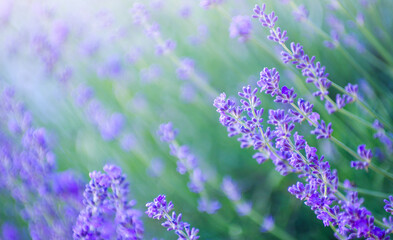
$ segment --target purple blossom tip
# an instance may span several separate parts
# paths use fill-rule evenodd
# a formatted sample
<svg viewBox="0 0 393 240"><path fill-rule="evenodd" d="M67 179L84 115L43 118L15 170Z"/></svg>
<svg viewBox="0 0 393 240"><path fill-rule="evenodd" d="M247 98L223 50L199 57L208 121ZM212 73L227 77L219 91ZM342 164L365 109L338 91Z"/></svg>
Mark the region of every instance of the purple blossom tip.
<svg viewBox="0 0 393 240"><path fill-rule="evenodd" d="M316 129L310 132L313 134L315 134L317 139L328 138L330 138L333 131L332 127L332 123L329 123L327 126L323 120L321 120L320 124L315 128Z"/></svg>
<svg viewBox="0 0 393 240"><path fill-rule="evenodd" d="M238 38L240 42L244 42L248 40L250 36L252 28L252 26L251 19L247 16L236 16L232 18L232 20L231 24L229 28L229 34L231 38Z"/></svg>
<svg viewBox="0 0 393 240"><path fill-rule="evenodd" d="M176 137L178 132L176 131L178 130L173 129L173 126L171 122L168 123L160 125L157 133L160 138L161 141L166 142L170 142L174 140L175 140Z"/></svg>
<svg viewBox="0 0 393 240"><path fill-rule="evenodd" d="M153 200L153 202L150 202L146 204L146 206L148 209L146 212L146 214L151 218L160 220L158 219L160 219L170 212L173 208L174 207L172 202L167 203L165 195L159 195L158 197Z"/></svg>

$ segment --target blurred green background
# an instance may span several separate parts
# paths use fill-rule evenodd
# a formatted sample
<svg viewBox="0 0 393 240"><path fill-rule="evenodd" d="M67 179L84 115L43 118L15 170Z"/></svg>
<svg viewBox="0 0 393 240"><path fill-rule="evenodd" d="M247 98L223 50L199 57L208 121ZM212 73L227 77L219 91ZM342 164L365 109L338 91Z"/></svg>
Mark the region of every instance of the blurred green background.
<svg viewBox="0 0 393 240"><path fill-rule="evenodd" d="M217 93L224 92L229 96L236 97L242 86L250 84L255 86L261 69L276 67L280 72L282 81L295 88L298 94L311 101L324 120L333 122L335 136L354 149L361 143L384 152L383 146L372 137L372 131L354 123L342 114L328 115L320 101L312 96L313 86L305 84L301 74L293 67L283 65L280 60L280 49L266 39L267 31L254 19L251 39L244 43L230 38L228 30L233 16L240 15L251 16L255 1L228 0L218 6L205 10L199 6L199 1L160 0L142 1L149 12L149 22L159 22L162 38L176 40L177 47L171 54L162 56L155 55L155 41L147 36L144 27L133 23L131 9L135 1L30 1L2 2L0 34L1 49L0 58L0 86L13 86L16 90L18 98L25 102L34 117L35 125L46 128L51 140L50 144L57 156L58 170L75 169L87 183L89 171L101 170L105 163L117 163L128 176L132 197L138 201L137 208L145 211L145 203L163 193L176 205L176 212L183 212L183 219L200 230L201 239L276 239L272 234L260 232L260 225L246 217L239 217L229 201L221 192L208 188L209 194L221 201L222 207L215 215L197 212L198 195L189 191L187 186L188 176L176 173L176 159L169 154L168 146L160 141L156 134L159 124L171 121L179 132L178 139L181 144L187 144L198 157L200 164L211 176L210 182L218 188L224 175L230 175L238 184L243 193L243 199L252 202L254 210L262 216L273 215L276 224L296 239L334 239L331 229L325 228L308 207L288 193L287 188L298 180L296 175L282 177L276 172L271 161L259 166L253 158L253 149L241 149L235 138L228 138L226 130L218 121L219 114L214 110L212 94L197 86L196 82L203 82ZM388 120L392 115L392 64L385 59L362 29L367 29L392 56L393 50L391 42L393 2L388 0L370 1L369 5L358 4L356 0L346 1L338 8L334 9L334 1L276 1L265 1L268 10L274 10L279 17L278 25L288 31L289 41L300 42L309 55L313 55L326 66L332 80L343 87L349 82L359 84L360 92L365 101ZM97 128L90 120L87 108L76 104L75 99L81 86L90 86L94 91L94 96L109 113L119 112L126 117L125 131L132 135L131 149L127 151L121 148L121 139L103 140ZM348 179L361 187L389 193L393 185L372 172L356 171L350 168L351 157L326 141L318 141L309 133L310 127L305 124L299 128L311 145L318 147L318 153L327 157L333 168L339 169L340 180ZM343 35L354 37L360 47L341 37L334 50L325 47L324 41L331 41L329 16L335 16L345 28ZM159 223L144 216L145 239L159 238L174 239L174 234L166 232ZM195 60L195 80L179 80L176 75L179 60L186 56ZM365 204L379 218L384 217L383 200L362 196L366 199ZM301 4L307 8L309 16L301 22L295 20L293 12ZM281 107L271 97L261 94L265 115L268 109ZM377 164L388 170L392 156L385 153ZM354 104L348 110L373 121ZM8 211L0 210L0 224L11 218ZM364 14L364 25L360 28L355 22L359 13ZM163 169L154 175L151 169L161 164ZM180 11L189 9L189 17L181 16ZM0 201L11 203L9 197L2 195ZM67 31L65 40L60 41L61 31ZM57 46L46 46L57 41L62 42ZM330 96L336 96L333 89Z"/></svg>

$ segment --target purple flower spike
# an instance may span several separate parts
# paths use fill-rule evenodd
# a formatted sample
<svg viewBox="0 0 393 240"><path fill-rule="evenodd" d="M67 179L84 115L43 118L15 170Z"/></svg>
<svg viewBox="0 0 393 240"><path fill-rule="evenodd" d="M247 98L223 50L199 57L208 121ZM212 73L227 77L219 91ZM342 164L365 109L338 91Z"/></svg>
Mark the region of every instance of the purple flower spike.
<svg viewBox="0 0 393 240"><path fill-rule="evenodd" d="M223 178L223 181L221 187L222 190L228 198L229 199L233 201L239 201L241 198L241 194L236 184L231 177L227 176Z"/></svg>
<svg viewBox="0 0 393 240"><path fill-rule="evenodd" d="M185 145L179 145L175 142L169 142L170 154L178 159L177 164L177 171L182 175L187 173L190 181L187 184L191 192L197 193L201 193L205 188L205 182L208 180L206 175L203 170L199 168L196 156L191 152L189 147ZM217 201L208 199L206 195L198 201L198 211L206 212L210 214L214 214L222 205ZM225 93L223 96L223 100L216 100L225 102ZM216 104L220 105L219 103Z"/></svg>
<svg viewBox="0 0 393 240"><path fill-rule="evenodd" d="M257 97L256 96L257 91L258 93L258 89L256 88L252 90L250 85L246 86L248 87L243 87L243 91L238 93L239 96L243 98L241 101L241 102L243 105L244 109L245 109L250 112L251 111L260 105L261 103L260 99ZM260 113L261 114L264 112ZM245 100L243 99L247 99Z"/></svg>
<svg viewBox="0 0 393 240"><path fill-rule="evenodd" d="M153 200L153 202L147 203L146 206L148 209L146 212L147 215L151 218L159 220L163 217L165 217L165 214L170 212L173 208L173 206L172 202L167 203L165 195L159 195L158 197Z"/></svg>
<svg viewBox="0 0 393 240"><path fill-rule="evenodd" d="M289 111L294 115L295 119L293 120L296 122L301 122L306 118L303 116L308 116L312 114L313 106L311 103L301 98L299 98L297 103L299 108L301 111L301 113L298 112L293 110Z"/></svg>
<svg viewBox="0 0 393 240"><path fill-rule="evenodd" d="M326 138L330 138L333 131L332 127L332 123L330 123L326 126L325 122L322 119L320 123L315 129L316 130L311 131L312 134L315 134L317 139Z"/></svg>
<svg viewBox="0 0 393 240"><path fill-rule="evenodd" d="M299 5L297 9L293 11L293 14L295 18L295 20L301 22L306 20L309 14L308 10L307 9L304 5Z"/></svg>
<svg viewBox="0 0 393 240"><path fill-rule="evenodd" d="M282 30L278 27L277 29L271 29L270 31L270 35L266 37L269 39L280 44L284 44L287 39L288 41L287 32L286 30L280 31Z"/></svg>
<svg viewBox="0 0 393 240"><path fill-rule="evenodd" d="M385 211L393 215L393 196L389 196L389 200L384 199L384 201L386 205L384 207Z"/></svg>
<svg viewBox="0 0 393 240"><path fill-rule="evenodd" d="M225 0L201 0L200 2L200 6L204 9L208 9L214 7L216 5L222 4L221 3Z"/></svg>
<svg viewBox="0 0 393 240"><path fill-rule="evenodd" d="M171 122L170 122L166 124L161 124L158 131L158 134L161 140L162 141L166 142L170 142L174 140L176 140L175 139L177 135L177 130L174 130Z"/></svg>
<svg viewBox="0 0 393 240"><path fill-rule="evenodd" d="M290 62L295 65L299 64L299 65L296 67L301 69L305 67L305 65L300 64L300 62L303 59L304 55L303 46L298 43L296 45L293 41L290 46L291 46L291 50L292 54L287 53L289 52L284 52L284 51L281 53L282 57L282 61L286 64Z"/></svg>
<svg viewBox="0 0 393 240"><path fill-rule="evenodd" d="M348 103L353 102L357 99L358 95L357 97L358 91L358 86L357 84L353 85L349 83L345 88L345 91L350 95L347 95L347 101Z"/></svg>
<svg viewBox="0 0 393 240"><path fill-rule="evenodd" d="M326 100L325 103L325 108L329 114L330 114L334 113L337 109L335 107L330 101Z"/></svg>
<svg viewBox="0 0 393 240"><path fill-rule="evenodd" d="M274 102L285 103L293 103L295 98L296 98L297 94L295 93L293 88L289 89L288 87L284 86L283 86L281 90L277 95L276 100L275 98Z"/></svg>
<svg viewBox="0 0 393 240"><path fill-rule="evenodd" d="M177 45L175 41L170 39L167 39L164 43L157 45L156 46L156 54L159 55L164 55L169 53L175 49Z"/></svg>
<svg viewBox="0 0 393 240"><path fill-rule="evenodd" d="M140 3L134 3L134 4L130 11L132 15L133 19L133 22L136 24L142 24L146 21L148 17L148 13L146 8L145 5L144 5Z"/></svg>
<svg viewBox="0 0 393 240"><path fill-rule="evenodd" d="M393 143L391 139L387 136L385 131L384 129L384 125L377 120L375 120L373 124L374 129L378 131L374 134L374 138L378 138L380 141L380 142L384 144L386 149L388 153L392 153L393 151Z"/></svg>
<svg viewBox="0 0 393 240"><path fill-rule="evenodd" d="M183 240L190 239L194 239L195 240L199 238L198 234L199 230L194 228L190 228L190 225L186 222L182 222L182 214L178 214L177 216L175 212L170 213L174 207L172 202L167 203L165 195L160 195L151 202L147 203L146 206L148 209L145 213L151 218L159 220L164 217L165 222L161 224L164 227L169 231L175 231L179 238Z"/></svg>
<svg viewBox="0 0 393 240"><path fill-rule="evenodd" d="M129 185L125 178L120 167L108 164L104 166L105 173L94 171L90 173L91 180L86 187L84 194L84 203L85 207L80 213L73 229L73 237L75 240L84 239L96 239L100 238L111 239L115 236L120 240L131 239L138 240L143 238L144 229L142 221L140 220L141 212L133 208L135 201L128 201ZM115 214L114 222L112 218Z"/></svg>
<svg viewBox="0 0 393 240"><path fill-rule="evenodd" d="M358 146L357 152L360 157L367 162L370 162L373 156L372 151L371 153L371 149L366 149L366 147L363 143L363 145Z"/></svg>
<svg viewBox="0 0 393 240"><path fill-rule="evenodd" d="M265 9L266 5L264 4L262 4L260 8L259 5L255 5L255 6L253 10L255 14L256 15L251 16L254 18L259 18L263 17L263 16Z"/></svg>
<svg viewBox="0 0 393 240"><path fill-rule="evenodd" d="M240 42L244 42L248 40L250 36L252 28L252 26L251 19L247 16L236 16L232 18L232 21L229 29L229 33L231 38L235 38L237 37Z"/></svg>
<svg viewBox="0 0 393 240"><path fill-rule="evenodd" d="M274 227L275 226L274 219L273 217L269 215L270 216L265 217L260 229L261 232L267 232L271 231Z"/></svg>
<svg viewBox="0 0 393 240"><path fill-rule="evenodd" d="M195 62L193 59L189 58L185 58L181 60L180 65L177 69L176 71L177 77L181 80L186 80L190 79L195 70Z"/></svg>
<svg viewBox="0 0 393 240"><path fill-rule="evenodd" d="M205 212L209 214L213 214L217 212L221 207L221 205L219 201L215 200L210 200L207 198L205 197L201 197L203 198L198 199L198 210L201 212Z"/></svg>
<svg viewBox="0 0 393 240"><path fill-rule="evenodd" d="M260 73L260 79L257 83L257 85L261 88L260 92L265 91L266 94L270 94L271 96L275 96L280 90L278 85L280 80L280 76L278 72L275 68L271 69L265 68Z"/></svg>
<svg viewBox="0 0 393 240"><path fill-rule="evenodd" d="M338 95L337 93L336 98L336 104L338 109L339 109L343 108L346 104L347 103L346 101L346 97L344 97L348 95L344 95L342 98L339 93ZM347 101L350 102L352 101Z"/></svg>
<svg viewBox="0 0 393 240"><path fill-rule="evenodd" d="M360 161L351 161L350 165L353 169L354 168L358 170L361 169L367 169L369 165L369 163L368 162Z"/></svg>
<svg viewBox="0 0 393 240"><path fill-rule="evenodd" d="M259 19L263 26L266 27L270 28L270 29L274 28L275 24L278 19L278 17L276 16L274 11L273 11L269 14L263 14L263 17Z"/></svg>
<svg viewBox="0 0 393 240"><path fill-rule="evenodd" d="M217 112L223 113L228 111L232 110L235 104L232 100L228 99L227 101L226 96L226 94L225 93L221 93L214 101L213 106L215 106L217 108Z"/></svg>

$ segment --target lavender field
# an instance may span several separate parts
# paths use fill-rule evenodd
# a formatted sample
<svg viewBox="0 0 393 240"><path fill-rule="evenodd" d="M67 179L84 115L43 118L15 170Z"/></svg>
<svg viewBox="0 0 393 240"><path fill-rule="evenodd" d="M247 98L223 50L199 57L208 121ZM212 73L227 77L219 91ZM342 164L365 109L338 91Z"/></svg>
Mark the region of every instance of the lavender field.
<svg viewBox="0 0 393 240"><path fill-rule="evenodd" d="M263 1L237 0L194 0L94 1L0 0L0 206L0 240L53 240L72 239L101 240L178 239L185 240L208 239L319 239L390 239L393 230L393 0L267 0Z"/></svg>

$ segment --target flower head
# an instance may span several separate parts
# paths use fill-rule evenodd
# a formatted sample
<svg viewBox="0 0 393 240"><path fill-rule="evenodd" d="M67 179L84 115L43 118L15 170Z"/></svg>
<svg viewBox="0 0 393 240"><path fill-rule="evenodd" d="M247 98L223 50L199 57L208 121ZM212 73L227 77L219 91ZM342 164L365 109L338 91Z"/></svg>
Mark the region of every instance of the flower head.
<svg viewBox="0 0 393 240"><path fill-rule="evenodd" d="M230 37L233 38L238 38L240 42L244 42L248 40L250 36L252 28L252 26L251 19L247 16L239 16L232 17L232 21L229 29Z"/></svg>

